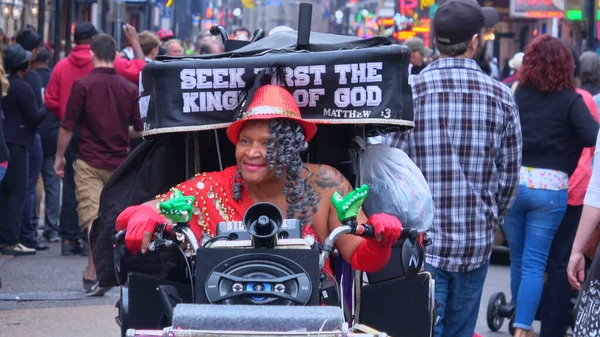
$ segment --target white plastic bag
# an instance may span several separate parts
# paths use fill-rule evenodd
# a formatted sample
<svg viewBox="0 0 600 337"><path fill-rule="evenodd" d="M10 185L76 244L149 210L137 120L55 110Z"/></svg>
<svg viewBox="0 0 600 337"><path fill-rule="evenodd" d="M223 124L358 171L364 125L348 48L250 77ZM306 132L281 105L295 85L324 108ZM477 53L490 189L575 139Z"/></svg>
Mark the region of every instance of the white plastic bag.
<svg viewBox="0 0 600 337"><path fill-rule="evenodd" d="M424 232L432 225L434 213L434 207L431 193L423 174L406 153L399 149L382 144L368 146L360 156L360 170L361 184L367 184L370 189L369 194L363 205L363 209L367 215L385 213L396 216L402 223L404 227L416 229L420 232Z"/></svg>

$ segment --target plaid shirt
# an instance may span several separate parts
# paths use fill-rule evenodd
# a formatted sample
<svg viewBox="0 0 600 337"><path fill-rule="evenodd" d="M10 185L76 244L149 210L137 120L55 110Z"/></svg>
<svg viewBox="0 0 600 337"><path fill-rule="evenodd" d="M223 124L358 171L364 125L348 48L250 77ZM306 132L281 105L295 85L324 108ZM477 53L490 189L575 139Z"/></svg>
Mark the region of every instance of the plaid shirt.
<svg viewBox="0 0 600 337"><path fill-rule="evenodd" d="M462 58L443 58L433 63L412 79L415 127L411 132L401 136L399 147L409 155L424 174L432 193L435 206L434 223L428 232L434 243L426 252L426 261L434 267L450 272L467 272L482 266L489 259L496 229L514 200L518 186L522 147L521 127L517 107L511 89L483 73L475 61Z"/></svg>

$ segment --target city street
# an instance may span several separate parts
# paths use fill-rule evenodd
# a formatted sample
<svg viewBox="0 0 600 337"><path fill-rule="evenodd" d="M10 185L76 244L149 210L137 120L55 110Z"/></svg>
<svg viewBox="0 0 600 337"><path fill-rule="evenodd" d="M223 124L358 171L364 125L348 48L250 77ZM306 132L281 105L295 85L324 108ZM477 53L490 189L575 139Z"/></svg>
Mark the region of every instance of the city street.
<svg viewBox="0 0 600 337"><path fill-rule="evenodd" d="M39 252L36 256L12 258L0 255L0 276L2 283L0 290L0 336L15 336L19 335L33 337L61 336L67 337L106 336L119 336L119 330L113 319L117 312L114 306L120 293L114 288L103 297L97 298L86 298L80 290L83 270L87 260L83 257L64 257L60 255L60 244L54 243L49 251ZM509 271L507 266L495 264L490 267L485 288L476 331L484 337L501 337L510 336L507 331L507 320L499 333L490 332L486 323L486 310L488 300L491 294L497 291L508 291L509 283Z"/></svg>

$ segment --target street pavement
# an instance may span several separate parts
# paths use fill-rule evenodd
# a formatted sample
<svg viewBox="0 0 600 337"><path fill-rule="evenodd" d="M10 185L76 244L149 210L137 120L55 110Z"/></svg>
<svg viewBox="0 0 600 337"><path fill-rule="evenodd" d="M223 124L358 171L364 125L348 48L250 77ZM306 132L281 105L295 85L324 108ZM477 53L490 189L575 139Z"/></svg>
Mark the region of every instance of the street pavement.
<svg viewBox="0 0 600 337"><path fill-rule="evenodd" d="M120 293L117 288L106 293L104 297L90 298L84 297L81 291L83 272L88 258L78 256L64 257L60 255L60 243L52 243L50 251L40 252L34 256L17 257L13 258L0 255L0 277L2 284L0 291L0 336L23 336L38 337L59 336L66 337L119 336L119 329L114 320L117 310L114 306ZM506 320L500 332L495 333L490 331L486 323L486 307L491 294L498 291L508 292L509 286L509 267L501 264L492 264L488 274L482 300L476 332L485 337L509 337Z"/></svg>

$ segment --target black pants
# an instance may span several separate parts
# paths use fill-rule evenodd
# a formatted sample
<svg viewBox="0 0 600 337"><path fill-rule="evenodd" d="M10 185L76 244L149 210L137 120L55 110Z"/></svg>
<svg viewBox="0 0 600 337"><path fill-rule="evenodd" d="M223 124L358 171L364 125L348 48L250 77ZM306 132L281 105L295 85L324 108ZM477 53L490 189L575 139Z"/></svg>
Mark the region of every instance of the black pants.
<svg viewBox="0 0 600 337"><path fill-rule="evenodd" d="M23 214L26 193L28 182L28 157L27 146L9 143L7 145L9 152L10 159L8 165L6 175L0 184L0 244L14 245L19 242L20 227Z"/></svg>
<svg viewBox="0 0 600 337"><path fill-rule="evenodd" d="M41 172L43 158L41 140L40 136L36 133L33 138L33 143L29 145L27 150L28 154L28 180L27 189L25 195L25 200L24 209L21 221L19 242L25 244L35 244L37 240L38 217L36 213L37 195L36 186L37 188L37 182Z"/></svg>
<svg viewBox="0 0 600 337"><path fill-rule="evenodd" d="M79 224L79 220L77 210L77 202L75 189L74 172L73 165L77 157L79 141L78 133L75 133L72 141L65 153L66 164L64 170L64 177L62 181L63 185L61 210L59 224L59 230L61 239L75 241L84 238Z"/></svg>
<svg viewBox="0 0 600 337"><path fill-rule="evenodd" d="M541 321L541 326L540 337L564 337L568 328L572 324L570 312L573 307L571 302L572 294L572 288L568 282L567 269L571 251L578 227L579 222L582 212L583 206L574 206L568 205L567 209L553 241L549 255L547 269L547 277L540 307Z"/></svg>

